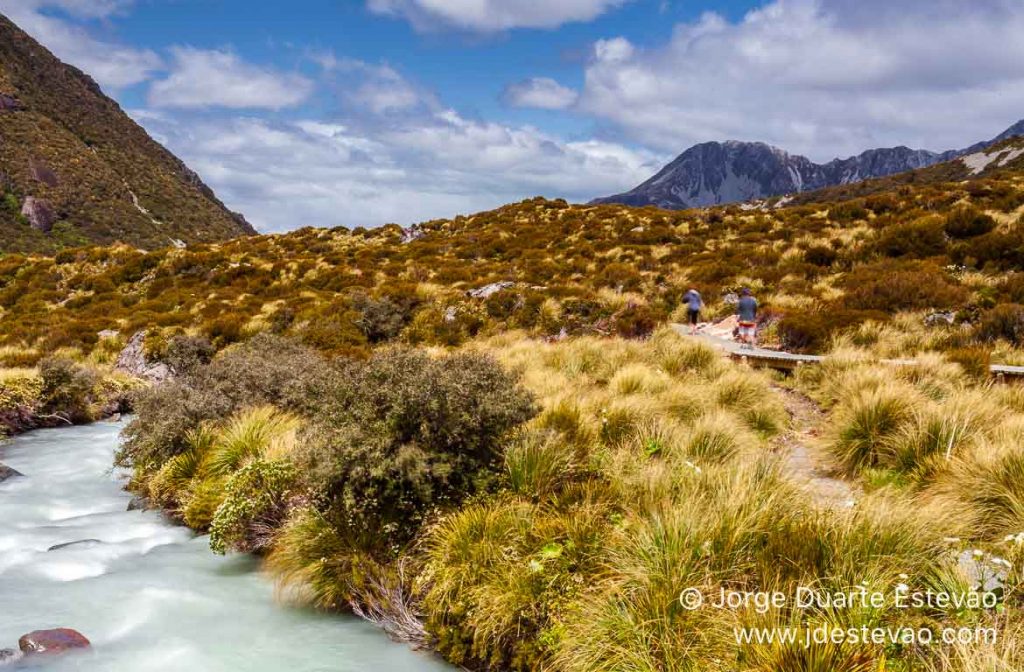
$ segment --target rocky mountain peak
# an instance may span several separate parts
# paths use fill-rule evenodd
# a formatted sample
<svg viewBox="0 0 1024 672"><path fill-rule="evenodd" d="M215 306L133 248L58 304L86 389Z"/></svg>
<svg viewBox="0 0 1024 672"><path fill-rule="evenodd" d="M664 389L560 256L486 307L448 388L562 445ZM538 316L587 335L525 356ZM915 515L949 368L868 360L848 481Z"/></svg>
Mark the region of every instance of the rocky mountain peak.
<svg viewBox="0 0 1024 672"><path fill-rule="evenodd" d="M618 203L637 206L652 205L668 209L682 209L725 204L801 192L862 181L926 167L976 152L1012 137L1024 135L1024 119L992 139L965 149L939 153L902 146L868 150L856 156L818 164L807 158L761 142L726 141L701 143L686 150L650 179L629 192L595 200L591 203Z"/></svg>

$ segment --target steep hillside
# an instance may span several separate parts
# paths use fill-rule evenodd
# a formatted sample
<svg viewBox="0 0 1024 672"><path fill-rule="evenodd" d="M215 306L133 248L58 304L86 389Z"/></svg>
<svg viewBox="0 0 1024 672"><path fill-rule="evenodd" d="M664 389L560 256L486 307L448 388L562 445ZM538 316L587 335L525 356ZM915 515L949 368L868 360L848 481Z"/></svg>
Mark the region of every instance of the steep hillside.
<svg viewBox="0 0 1024 672"><path fill-rule="evenodd" d="M1020 121L990 141L977 143L969 148L939 153L902 147L868 150L857 156L821 164L763 143L735 142L710 142L691 147L650 179L629 192L597 199L593 203L619 203L637 206L650 205L670 209L682 209L734 203L780 195L801 193L838 185L852 184L871 178L889 176L946 162L958 157L979 152L998 143L1024 134L1024 121Z"/></svg>
<svg viewBox="0 0 1024 672"><path fill-rule="evenodd" d="M688 286L700 287L707 301L709 318L731 313L730 295L743 286L752 287L763 304L764 337L792 349L818 350L837 330L853 333L865 323L885 324L904 312L920 327L926 313L945 313L927 336L935 349L995 348L1005 361L1022 359L1013 347L1024 344L1024 286L1024 140L1010 140L984 153L888 180L865 196L811 194L806 202L679 211L609 205L583 207L537 198L468 217L428 222L407 230L393 225L376 230L316 229L145 253L125 246L67 250L50 259L9 256L0 263L0 363L28 362L61 346L105 352L119 348L130 335L147 328L158 353L161 337L179 333L203 335L220 347L267 330L293 335L325 352L366 352L371 345L391 340L452 346L480 334L514 328L550 337L580 334L642 336L671 317Z"/></svg>
<svg viewBox="0 0 1024 672"><path fill-rule="evenodd" d="M166 246L176 239L189 243L219 240L255 232L241 216L228 211L196 174L147 135L87 75L62 62L0 14L0 251L55 251L69 245L122 242L147 248Z"/></svg>

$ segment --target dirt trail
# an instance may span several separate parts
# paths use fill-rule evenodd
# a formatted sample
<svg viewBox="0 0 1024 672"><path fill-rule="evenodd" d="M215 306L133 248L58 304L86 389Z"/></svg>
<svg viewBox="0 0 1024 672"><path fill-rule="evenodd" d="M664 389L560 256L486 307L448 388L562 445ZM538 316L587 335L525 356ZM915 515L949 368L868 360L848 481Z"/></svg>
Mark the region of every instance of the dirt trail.
<svg viewBox="0 0 1024 672"><path fill-rule="evenodd" d="M837 478L830 473L823 455L815 444L818 428L825 416L815 402L800 393L778 386L772 386L775 393L779 395L790 418L789 427L773 441L774 448L784 456L786 468L807 490L819 503L836 507L848 507L860 497L861 493L858 487L845 480Z"/></svg>

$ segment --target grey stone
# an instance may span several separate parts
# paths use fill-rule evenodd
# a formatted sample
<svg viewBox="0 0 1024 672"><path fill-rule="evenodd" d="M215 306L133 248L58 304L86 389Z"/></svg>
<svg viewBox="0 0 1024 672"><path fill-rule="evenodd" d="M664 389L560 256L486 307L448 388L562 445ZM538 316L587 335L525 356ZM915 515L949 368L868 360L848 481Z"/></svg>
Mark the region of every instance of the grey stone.
<svg viewBox="0 0 1024 672"><path fill-rule="evenodd" d="M127 511L144 511L152 508L149 498L137 495L132 497L127 507Z"/></svg>
<svg viewBox="0 0 1024 672"><path fill-rule="evenodd" d="M15 111L23 109L23 106L18 99L11 95L0 93L0 112L5 111Z"/></svg>
<svg viewBox="0 0 1024 672"><path fill-rule="evenodd" d="M171 375L171 371L166 364L159 362L152 362L147 360L144 349L145 331L139 331L132 336L119 355L115 364L115 370L129 374L149 381L158 383L167 380Z"/></svg>
<svg viewBox="0 0 1024 672"><path fill-rule="evenodd" d="M501 281L486 285L482 287L468 291L468 295L472 298L481 299L485 299L500 291L514 286L515 283L510 281Z"/></svg>
<svg viewBox="0 0 1024 672"><path fill-rule="evenodd" d="M54 223L57 221L57 216L51 205L46 201L42 199L30 196L26 198L22 208L21 214L26 217L33 228L46 233L51 231Z"/></svg>
<svg viewBox="0 0 1024 672"><path fill-rule="evenodd" d="M13 664L23 657L24 655L21 651L9 648L0 649L0 667Z"/></svg>
<svg viewBox="0 0 1024 672"><path fill-rule="evenodd" d="M58 551L64 549L77 546L82 546L89 547L103 544L102 540L94 539L84 539L75 541L58 544L52 546L47 549L48 552Z"/></svg>
<svg viewBox="0 0 1024 672"><path fill-rule="evenodd" d="M0 483L1 483L11 478L19 477L23 476L23 474L4 464L0 463Z"/></svg>
<svg viewBox="0 0 1024 672"><path fill-rule="evenodd" d="M924 324L929 327L948 326L954 324L956 319L956 312L937 312L927 315L924 319Z"/></svg>

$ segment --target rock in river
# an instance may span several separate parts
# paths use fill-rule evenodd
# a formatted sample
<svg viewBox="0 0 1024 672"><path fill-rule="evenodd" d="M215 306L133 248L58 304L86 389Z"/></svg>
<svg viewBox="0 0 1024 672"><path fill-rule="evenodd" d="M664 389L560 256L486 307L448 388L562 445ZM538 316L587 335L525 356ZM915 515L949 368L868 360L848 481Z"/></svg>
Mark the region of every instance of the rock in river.
<svg viewBox="0 0 1024 672"><path fill-rule="evenodd" d="M19 648L27 655L50 654L61 653L72 650L90 648L91 644L87 638L77 631L69 628L59 628L55 629L34 631L22 636L19 640Z"/></svg>
<svg viewBox="0 0 1024 672"><path fill-rule="evenodd" d="M0 667L10 664L12 664L24 656L20 651L8 648L4 649L0 649Z"/></svg>
<svg viewBox="0 0 1024 672"><path fill-rule="evenodd" d="M21 473L6 465L0 463L0 483L1 483L10 478L22 476Z"/></svg>
<svg viewBox="0 0 1024 672"><path fill-rule="evenodd" d="M94 546L103 544L102 540L94 539L84 539L75 541L58 544L52 546L47 549L48 552L56 551L75 546Z"/></svg>

